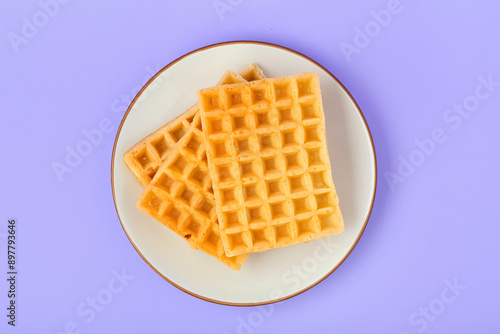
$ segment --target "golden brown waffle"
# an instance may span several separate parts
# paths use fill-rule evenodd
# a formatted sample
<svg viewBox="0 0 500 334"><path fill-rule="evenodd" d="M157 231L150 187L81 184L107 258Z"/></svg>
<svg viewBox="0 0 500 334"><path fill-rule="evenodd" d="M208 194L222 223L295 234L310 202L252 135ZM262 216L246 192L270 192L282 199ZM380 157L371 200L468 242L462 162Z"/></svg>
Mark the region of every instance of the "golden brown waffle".
<svg viewBox="0 0 500 334"><path fill-rule="evenodd" d="M247 254L230 257L226 256L221 238L215 207L215 201L210 176L209 178L204 138L199 114L196 114L191 127L183 138L175 145L142 195L137 204L138 208L145 212L165 225L188 241L192 248L200 248L208 254L215 257L234 270L239 270L248 256ZM247 81L237 74L227 71L220 83L227 84ZM262 77L263 73L255 66L258 71L250 71ZM255 77L246 75L251 80Z"/></svg>
<svg viewBox="0 0 500 334"><path fill-rule="evenodd" d="M299 75L205 89L198 92L200 111L207 147L209 171L212 180L223 243L228 256L261 251L308 241L340 233L345 229L332 179L325 132L325 123L318 75L312 72Z"/></svg>
<svg viewBox="0 0 500 334"><path fill-rule="evenodd" d="M173 146L187 133L195 116L199 109L197 104L190 108L180 116L169 122L139 142L124 154L124 162L134 174L141 184L145 187L149 184L160 166L161 162L165 160ZM247 81L259 80L265 78L261 69L256 64L250 64L239 73ZM226 72L217 85L236 83L230 76L237 75L233 72Z"/></svg>

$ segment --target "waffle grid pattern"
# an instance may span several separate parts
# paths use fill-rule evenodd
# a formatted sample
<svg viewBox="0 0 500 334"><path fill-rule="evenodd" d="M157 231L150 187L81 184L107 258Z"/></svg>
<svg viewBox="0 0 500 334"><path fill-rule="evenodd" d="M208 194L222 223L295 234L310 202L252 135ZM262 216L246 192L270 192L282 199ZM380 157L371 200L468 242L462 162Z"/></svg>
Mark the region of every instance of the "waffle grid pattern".
<svg viewBox="0 0 500 334"><path fill-rule="evenodd" d="M207 151L210 175L213 181L222 238L228 256L261 251L307 241L343 232L344 226L332 177L326 142L325 125L318 75L314 73L306 73L298 76L257 81L251 83L209 88L199 92L198 96L207 147Z"/></svg>
<svg viewBox="0 0 500 334"><path fill-rule="evenodd" d="M124 154L124 162L134 174L143 187L146 187L151 181L162 163L166 158L171 150L189 130L195 116L199 110L198 103L190 108L180 116L169 122L139 142ZM261 69L255 64L250 64L241 71L240 75L244 80L249 81L264 79L265 77ZM223 85L237 82L235 78L237 74L228 70L216 85Z"/></svg>

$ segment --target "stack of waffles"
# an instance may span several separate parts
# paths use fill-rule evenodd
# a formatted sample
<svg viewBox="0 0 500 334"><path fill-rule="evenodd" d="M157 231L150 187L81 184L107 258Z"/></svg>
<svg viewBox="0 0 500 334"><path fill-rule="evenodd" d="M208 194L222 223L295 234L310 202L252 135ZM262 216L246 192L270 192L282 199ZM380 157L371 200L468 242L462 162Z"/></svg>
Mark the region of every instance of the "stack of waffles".
<svg viewBox="0 0 500 334"><path fill-rule="evenodd" d="M325 122L318 76L315 72L286 77L268 79L254 63L237 74L228 70L215 87L199 90L197 104L132 147L124 156L124 161L145 189L137 204L138 208L157 220L185 239L193 249L199 249L216 258L233 270L239 270L249 254L309 241L340 233L345 229L332 177L325 132Z"/></svg>

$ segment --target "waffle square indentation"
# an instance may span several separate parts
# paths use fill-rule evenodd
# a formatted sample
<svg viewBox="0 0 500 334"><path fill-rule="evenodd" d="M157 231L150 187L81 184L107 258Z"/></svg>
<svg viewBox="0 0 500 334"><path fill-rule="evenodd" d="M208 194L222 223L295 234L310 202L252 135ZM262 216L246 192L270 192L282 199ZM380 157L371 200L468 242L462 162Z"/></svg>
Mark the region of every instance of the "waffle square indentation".
<svg viewBox="0 0 500 334"><path fill-rule="evenodd" d="M146 150L144 150L136 156L136 160L138 161L141 166L141 167L145 168L151 160Z"/></svg>
<svg viewBox="0 0 500 334"><path fill-rule="evenodd" d="M239 214L239 211L235 210L227 212L223 212L223 219L224 227L227 229L236 228L240 228L245 226Z"/></svg>
<svg viewBox="0 0 500 334"><path fill-rule="evenodd" d="M199 166L195 166L188 177L189 181L190 180L199 186L203 186L205 179L207 176L206 172L202 171L200 167Z"/></svg>
<svg viewBox="0 0 500 334"><path fill-rule="evenodd" d="M250 138L246 137L247 138L241 138L235 139L236 145L236 152L239 154L246 154L251 153L251 147Z"/></svg>
<svg viewBox="0 0 500 334"><path fill-rule="evenodd" d="M292 199L294 208L294 212L296 216L297 215L312 212L313 208L312 199L308 196L305 197L297 198Z"/></svg>
<svg viewBox="0 0 500 334"><path fill-rule="evenodd" d="M267 180L266 183L267 194L269 198L274 197L272 196L286 195L285 187L285 183L283 178L278 178L280 179Z"/></svg>
<svg viewBox="0 0 500 334"><path fill-rule="evenodd" d="M209 135L224 133L223 125L223 121L221 117L217 116L213 118L207 118L207 125L206 130Z"/></svg>
<svg viewBox="0 0 500 334"><path fill-rule="evenodd" d="M263 134L259 135L259 139L260 151L262 152L275 150L279 148L278 140L276 134L274 133L270 133L268 134Z"/></svg>
<svg viewBox="0 0 500 334"><path fill-rule="evenodd" d="M240 174L241 178L245 178L258 177L260 174L258 169L257 162L256 160L253 160L249 161L243 161L239 163L240 170Z"/></svg>
<svg viewBox="0 0 500 334"><path fill-rule="evenodd" d="M230 165L221 165L217 167L217 171L218 181L220 182L224 182L233 180L233 177L231 172Z"/></svg>
<svg viewBox="0 0 500 334"><path fill-rule="evenodd" d="M207 217L209 217L212 215L212 211L214 208L214 207L207 199L203 199L199 204L197 208L201 214Z"/></svg>
<svg viewBox="0 0 500 334"><path fill-rule="evenodd" d="M198 152L199 147L200 149L201 143L195 136L194 136L192 136L188 143L187 142L186 148L196 155Z"/></svg>
<svg viewBox="0 0 500 334"><path fill-rule="evenodd" d="M305 219L303 220L298 220L296 221L297 225L297 229L298 237L300 237L306 234L316 233L316 229L314 227L314 223L313 219Z"/></svg>
<svg viewBox="0 0 500 334"><path fill-rule="evenodd" d="M248 119L247 115L233 114L235 115L231 115L231 120L232 130L235 131L249 129Z"/></svg>
<svg viewBox="0 0 500 334"><path fill-rule="evenodd" d="M315 103L311 102L305 102L300 104L300 108L301 112L302 120L306 120L317 119L320 117L320 113Z"/></svg>
<svg viewBox="0 0 500 334"><path fill-rule="evenodd" d="M283 224L273 225L276 242L278 244L283 243L287 243L291 242L292 238L292 236L291 223L287 223Z"/></svg>
<svg viewBox="0 0 500 334"><path fill-rule="evenodd" d="M186 186L181 192L179 196L187 205L191 205L191 201L193 200L194 195L193 191L192 191Z"/></svg>
<svg viewBox="0 0 500 334"><path fill-rule="evenodd" d="M180 222L180 218L182 214L182 212L173 205L171 205L165 212L164 216L170 221L176 225Z"/></svg>
<svg viewBox="0 0 500 334"><path fill-rule="evenodd" d="M281 125L290 124L294 124L296 121L291 106L285 106L283 107L278 107L278 114L279 124Z"/></svg>
<svg viewBox="0 0 500 334"><path fill-rule="evenodd" d="M313 187L315 190L317 189L321 189L328 188L329 187L325 179L325 175L326 171L322 171L318 172L310 172L311 179Z"/></svg>
<svg viewBox="0 0 500 334"><path fill-rule="evenodd" d="M270 100L269 94L266 86L264 85L260 85L251 88L251 103L254 104L268 103Z"/></svg>
<svg viewBox="0 0 500 334"><path fill-rule="evenodd" d="M284 100L288 100L292 98L292 93L288 83L279 83L279 82L274 84L274 86L275 96L277 101Z"/></svg>
<svg viewBox="0 0 500 334"><path fill-rule="evenodd" d="M265 109L267 110L259 110L255 112L255 117L256 125L257 129L266 129L264 128L272 129L273 126L271 122L270 114L270 110Z"/></svg>
<svg viewBox="0 0 500 334"><path fill-rule="evenodd" d="M315 197L318 211L320 209L321 209L329 207L333 207L335 204L334 198L333 197L330 192L326 192L328 193L316 194L315 193Z"/></svg>
<svg viewBox="0 0 500 334"><path fill-rule="evenodd" d="M204 94L201 98L201 107L205 110L210 111L218 109L220 106L220 98L218 94Z"/></svg>
<svg viewBox="0 0 500 334"><path fill-rule="evenodd" d="M238 202L237 201L235 194L234 189L226 189L222 190L222 203L220 204L225 205L234 203Z"/></svg>
<svg viewBox="0 0 500 334"><path fill-rule="evenodd" d="M179 128L174 129L170 132L172 136L176 141L177 142L184 136L187 131L187 129L181 124L177 127Z"/></svg>
<svg viewBox="0 0 500 334"><path fill-rule="evenodd" d="M260 229L255 229L251 230L251 234L254 246L259 247L264 247L272 245L269 239L271 237L267 234L269 234L266 228L262 228Z"/></svg>
<svg viewBox="0 0 500 334"><path fill-rule="evenodd" d="M164 136L161 136L157 141L153 142L153 146L157 152L159 157L163 157L166 152L168 151L169 145Z"/></svg>
<svg viewBox="0 0 500 334"><path fill-rule="evenodd" d="M248 208L246 208L247 212L247 220L249 224L262 222L263 220L262 212L261 211L262 209L259 205L258 207Z"/></svg>
<svg viewBox="0 0 500 334"><path fill-rule="evenodd" d="M315 93L314 85L312 82L311 78L306 78L302 79L298 79L297 81L298 95L299 98L312 95Z"/></svg>
<svg viewBox="0 0 500 334"><path fill-rule="evenodd" d="M295 147L299 145L300 145L300 141L299 137L298 128L294 128L289 130L285 130L281 132L282 142L282 147L284 148L291 147Z"/></svg>
<svg viewBox="0 0 500 334"><path fill-rule="evenodd" d="M173 162L172 167L177 171L182 174L187 166L188 165L188 161L181 155L179 155Z"/></svg>
<svg viewBox="0 0 500 334"><path fill-rule="evenodd" d="M287 200L282 202L279 202L270 204L271 210L272 219L275 220L282 218L288 218L291 216L290 211Z"/></svg>
<svg viewBox="0 0 500 334"><path fill-rule="evenodd" d="M213 150L213 154L214 158L220 158L229 157L230 155L229 149L228 146L228 141L226 140L222 140L220 141L215 142L212 144Z"/></svg>
<svg viewBox="0 0 500 334"><path fill-rule="evenodd" d="M305 140L304 141L305 143L314 142L321 142L319 135L319 130L318 125L312 125L310 126L305 126L304 129Z"/></svg>
<svg viewBox="0 0 500 334"><path fill-rule="evenodd" d="M311 166L324 165L325 163L323 160L322 152L321 152L319 148L317 149L313 149L307 150L308 160L310 168Z"/></svg>
<svg viewBox="0 0 500 334"><path fill-rule="evenodd" d="M302 173L302 175L290 177L288 178L289 182L290 192L292 194L296 194L302 192L308 191L307 184L305 179L306 175Z"/></svg>
<svg viewBox="0 0 500 334"><path fill-rule="evenodd" d="M162 174L159 178L157 182L156 181L156 186L157 186L161 189L165 190L166 192L171 193L172 189L172 187L175 183L175 181L166 174Z"/></svg>

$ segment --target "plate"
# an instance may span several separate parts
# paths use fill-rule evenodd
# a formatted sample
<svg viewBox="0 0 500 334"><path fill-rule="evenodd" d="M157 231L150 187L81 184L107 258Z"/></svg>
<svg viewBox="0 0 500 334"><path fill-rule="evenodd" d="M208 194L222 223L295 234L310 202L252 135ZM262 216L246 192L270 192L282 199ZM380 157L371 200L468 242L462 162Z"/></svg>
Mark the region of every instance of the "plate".
<svg viewBox="0 0 500 334"><path fill-rule="evenodd" d="M112 159L111 181L116 210L124 230L130 241L139 254L159 275L178 288L198 298L221 304L241 306L261 305L279 301L292 297L316 285L334 271L350 253L362 234L369 218L374 200L376 185L376 160L373 142L368 126L360 109L348 91L334 76L319 64L298 52L279 46L261 42L238 41L210 45L184 55L163 68L139 92L125 113L115 140ZM327 137L333 176L345 224L345 231L339 235L316 241L250 255L240 271L235 272L202 251L195 251L180 237L136 208L136 203L143 191L142 187L124 163L122 157L129 148L164 124L182 113L196 102L196 91L214 85L225 70L229 69L238 72L250 63L257 63L268 77L287 76L311 71L319 74L326 120Z"/></svg>

